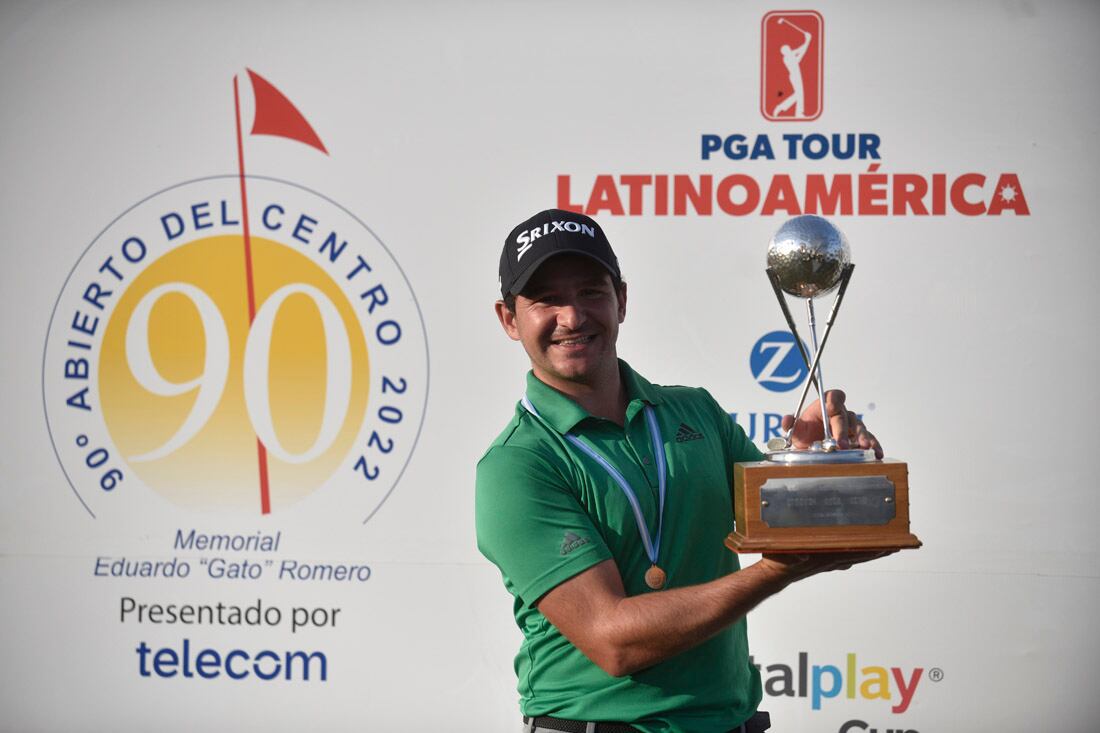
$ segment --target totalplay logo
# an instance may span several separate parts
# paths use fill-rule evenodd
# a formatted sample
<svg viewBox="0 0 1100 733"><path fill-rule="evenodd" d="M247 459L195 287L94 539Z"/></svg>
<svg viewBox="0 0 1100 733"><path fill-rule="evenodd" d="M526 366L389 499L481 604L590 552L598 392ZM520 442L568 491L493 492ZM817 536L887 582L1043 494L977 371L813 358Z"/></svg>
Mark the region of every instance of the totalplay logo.
<svg viewBox="0 0 1100 733"><path fill-rule="evenodd" d="M760 670L765 695L773 697L789 697L810 698L812 710L821 710L825 700L843 696L848 699L881 700L888 701L894 714L904 713L911 704L924 672L924 667L903 668L860 664L856 653L848 653L842 666L830 664L809 664L809 652L800 652L796 666L779 663L763 665L750 656L750 662ZM934 668L928 678L934 679L943 673Z"/></svg>

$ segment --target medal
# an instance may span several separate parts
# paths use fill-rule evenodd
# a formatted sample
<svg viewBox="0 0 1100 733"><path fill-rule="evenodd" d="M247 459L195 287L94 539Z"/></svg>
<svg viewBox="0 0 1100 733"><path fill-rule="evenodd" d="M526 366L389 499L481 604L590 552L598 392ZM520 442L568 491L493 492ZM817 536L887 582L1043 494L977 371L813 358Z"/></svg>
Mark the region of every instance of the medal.
<svg viewBox="0 0 1100 733"><path fill-rule="evenodd" d="M659 590L664 587L667 579L666 572L654 563L645 573L645 581L648 587L654 590Z"/></svg>
<svg viewBox="0 0 1100 733"><path fill-rule="evenodd" d="M658 526L655 538L651 539L646 521L636 495L632 488L619 471L610 462L577 436L570 433L564 434L564 438L602 466L619 486L630 504L634 514L637 528L651 566L645 573L644 578L646 584L650 589L658 590L664 587L667 581L667 573L657 565L663 526L663 513L666 492L667 468L662 438L653 408L648 404L643 408L657 466L659 482L658 491ZM531 414L543 420L526 394L521 402Z"/></svg>

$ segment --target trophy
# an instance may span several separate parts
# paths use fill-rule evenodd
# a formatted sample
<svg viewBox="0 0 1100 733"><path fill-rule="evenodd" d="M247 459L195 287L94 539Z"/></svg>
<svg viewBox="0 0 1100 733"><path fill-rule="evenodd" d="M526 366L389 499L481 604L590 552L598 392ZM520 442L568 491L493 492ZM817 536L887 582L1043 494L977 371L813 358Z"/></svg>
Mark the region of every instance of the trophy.
<svg viewBox="0 0 1100 733"><path fill-rule="evenodd" d="M777 232L769 245L767 274L808 372L794 416L799 417L812 385L820 395L825 437L806 449L791 447L792 426L783 437L770 439L764 461L734 464L734 501L735 529L726 539L726 546L738 553L801 553L890 550L920 547L921 541L909 531L908 472L906 463L892 459L875 460L872 450L840 449L831 429L823 398L825 391L821 358L853 272L848 242L842 233L824 218L805 214L787 221ZM783 293L805 300L813 355L807 353ZM813 299L836 291L819 344Z"/></svg>

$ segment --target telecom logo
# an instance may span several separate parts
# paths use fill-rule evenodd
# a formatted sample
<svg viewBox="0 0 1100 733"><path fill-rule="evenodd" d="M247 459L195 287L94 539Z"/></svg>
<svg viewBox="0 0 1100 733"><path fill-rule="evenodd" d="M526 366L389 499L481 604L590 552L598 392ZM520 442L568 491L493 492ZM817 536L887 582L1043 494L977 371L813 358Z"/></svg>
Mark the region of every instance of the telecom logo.
<svg viewBox="0 0 1100 733"><path fill-rule="evenodd" d="M817 11L772 11L764 16L761 27L761 86L760 107L763 117L773 121L811 121L821 116L823 104L823 34L824 20Z"/></svg>
<svg viewBox="0 0 1100 733"><path fill-rule="evenodd" d="M787 392L800 387L807 375L808 369L791 333L787 331L773 331L766 334L756 341L750 353L749 363L752 374L757 383L772 392Z"/></svg>
<svg viewBox="0 0 1100 733"><path fill-rule="evenodd" d="M391 252L366 224L338 203L304 186L276 178L245 175L238 101L238 173L186 181L148 196L122 213L91 241L67 277L51 316L43 362L43 398L48 428L60 465L78 498L94 518L104 512L137 516L169 503L187 509L260 515L279 512L309 498L316 512L369 519L397 484L419 436L428 390L428 353L423 321L412 288ZM257 117L251 133L293 139L327 153L319 138L293 105L261 77L250 71Z"/></svg>

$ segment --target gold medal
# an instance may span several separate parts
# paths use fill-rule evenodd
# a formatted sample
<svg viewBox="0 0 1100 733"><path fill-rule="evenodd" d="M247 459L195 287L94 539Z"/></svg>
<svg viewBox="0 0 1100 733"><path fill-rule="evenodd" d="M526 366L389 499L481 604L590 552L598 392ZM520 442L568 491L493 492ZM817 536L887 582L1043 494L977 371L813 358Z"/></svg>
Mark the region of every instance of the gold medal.
<svg viewBox="0 0 1100 733"><path fill-rule="evenodd" d="M667 579L666 572L654 563L645 573L645 581L648 587L654 590L659 590L663 588Z"/></svg>

